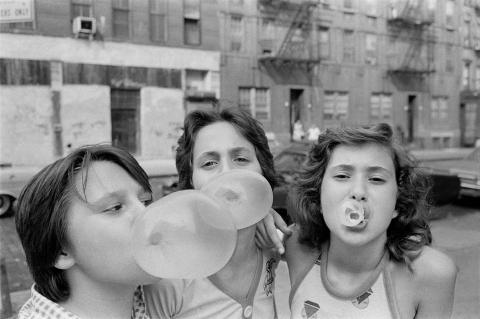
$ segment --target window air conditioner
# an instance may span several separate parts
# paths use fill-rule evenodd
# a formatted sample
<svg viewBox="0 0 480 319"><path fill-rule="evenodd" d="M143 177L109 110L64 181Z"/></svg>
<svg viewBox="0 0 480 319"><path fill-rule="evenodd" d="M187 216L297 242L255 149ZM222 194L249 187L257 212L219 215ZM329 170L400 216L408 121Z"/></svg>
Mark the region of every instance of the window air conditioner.
<svg viewBox="0 0 480 319"><path fill-rule="evenodd" d="M74 18L72 28L73 28L73 32L75 36L84 35L92 35L96 33L96 19L92 17L88 17L78 16Z"/></svg>

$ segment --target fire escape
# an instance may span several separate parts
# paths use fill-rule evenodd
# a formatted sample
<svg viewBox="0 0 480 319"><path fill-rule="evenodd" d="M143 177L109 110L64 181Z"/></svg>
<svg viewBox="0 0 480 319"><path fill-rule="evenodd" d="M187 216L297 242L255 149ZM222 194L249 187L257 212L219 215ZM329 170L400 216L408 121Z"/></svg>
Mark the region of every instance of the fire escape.
<svg viewBox="0 0 480 319"><path fill-rule="evenodd" d="M316 51L312 49L312 41L311 37L312 23L312 12L316 5L316 2L306 1L298 3L282 0L264 0L259 2L260 10L264 17L275 17L277 24L288 27L285 34L279 45L273 45L272 52L266 55L264 54L259 57L259 62L277 82L304 84L312 85L313 67L320 62Z"/></svg>
<svg viewBox="0 0 480 319"><path fill-rule="evenodd" d="M434 51L435 37L433 29L431 26L434 20L433 12L429 13L423 6L425 5L424 1L416 0L406 0L404 1L398 1L391 7L387 21L391 37L396 43L400 42L404 44L405 50L395 47L397 52L402 52L403 58L396 55L394 61L389 62L387 73L393 81L400 89L422 91L428 90L426 81L430 74L434 72Z"/></svg>

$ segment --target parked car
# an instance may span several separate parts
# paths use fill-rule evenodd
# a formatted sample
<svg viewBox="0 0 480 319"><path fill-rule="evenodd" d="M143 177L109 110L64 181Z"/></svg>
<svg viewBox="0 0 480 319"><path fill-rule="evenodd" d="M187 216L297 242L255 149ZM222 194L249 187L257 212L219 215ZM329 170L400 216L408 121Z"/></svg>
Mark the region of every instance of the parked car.
<svg viewBox="0 0 480 319"><path fill-rule="evenodd" d="M306 163L308 152L311 146L311 143L293 143L281 151L273 158L280 185L274 191L273 208L289 223L291 220L287 212L293 208L287 196L291 188L292 184L296 181L303 166ZM429 176L432 183L432 187L429 195L430 201L433 205L438 206L444 205L450 203L458 197L460 190L460 180L457 176L443 172L433 171L429 169L423 169Z"/></svg>
<svg viewBox="0 0 480 319"><path fill-rule="evenodd" d="M440 174L459 177L460 183L460 196L476 197L480 197L480 146L476 146L468 155L461 159L423 162L422 165L433 175L438 175Z"/></svg>
<svg viewBox="0 0 480 319"><path fill-rule="evenodd" d="M33 166L19 167L15 167L10 164L0 164L0 218L9 216L13 214L15 202L23 188L34 175L41 170L42 167ZM157 160L139 160L140 164L148 174L150 182L152 186L153 196L155 200L175 190L178 184L178 176L174 159L161 159Z"/></svg>

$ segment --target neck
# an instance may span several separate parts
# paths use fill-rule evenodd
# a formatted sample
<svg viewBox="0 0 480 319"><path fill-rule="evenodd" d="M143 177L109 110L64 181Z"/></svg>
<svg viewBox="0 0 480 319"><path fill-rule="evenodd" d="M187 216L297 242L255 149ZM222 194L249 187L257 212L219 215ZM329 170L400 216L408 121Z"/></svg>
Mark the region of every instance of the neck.
<svg viewBox="0 0 480 319"><path fill-rule="evenodd" d="M77 274L70 274L68 278L70 285L70 296L66 302L59 304L64 308L82 318L100 318L104 319L111 318L130 318L133 304L133 297L136 286L132 286L120 284L112 284L96 281Z"/></svg>
<svg viewBox="0 0 480 319"><path fill-rule="evenodd" d="M352 246L341 241L331 235L328 252L328 264L332 265L347 272L356 273L367 272L375 269L381 260L385 252L386 234L384 234L384 240L373 241L361 246Z"/></svg>
<svg viewBox="0 0 480 319"><path fill-rule="evenodd" d="M255 234L256 226L254 225L247 228L242 229L238 230L238 235L237 240L236 247L232 256L225 266L216 274L224 274L232 272L235 274L244 269L247 269L244 264L251 262L256 262L257 254L257 247L255 243Z"/></svg>

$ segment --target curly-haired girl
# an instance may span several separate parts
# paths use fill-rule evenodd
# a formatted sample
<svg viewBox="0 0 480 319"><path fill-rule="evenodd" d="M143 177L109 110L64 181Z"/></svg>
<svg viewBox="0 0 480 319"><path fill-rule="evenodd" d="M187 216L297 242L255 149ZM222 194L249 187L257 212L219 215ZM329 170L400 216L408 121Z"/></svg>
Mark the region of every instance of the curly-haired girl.
<svg viewBox="0 0 480 319"><path fill-rule="evenodd" d="M425 218L427 207L428 180L417 169L407 153L394 143L390 126L385 123L367 127L330 129L321 135L310 151L307 165L293 193L293 199L296 209L292 217L295 222L293 235L286 241L286 259L289 266L291 284L290 303L293 318L450 318L452 310L454 289L457 270L452 260L440 251L430 247L431 233Z"/></svg>

